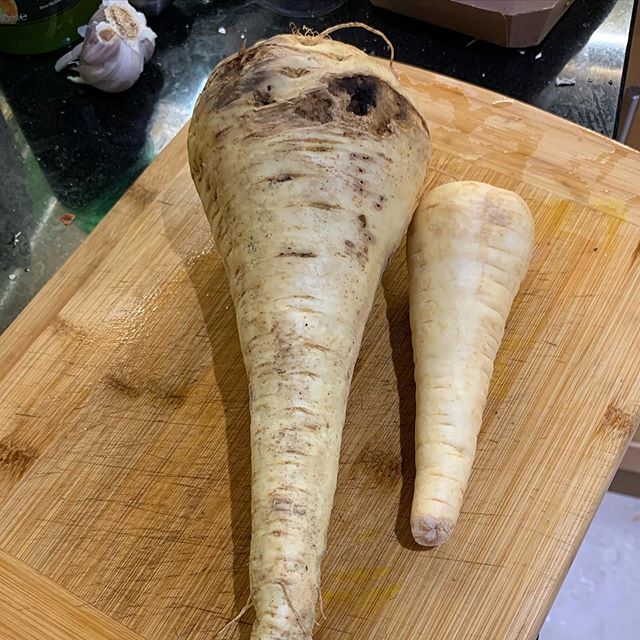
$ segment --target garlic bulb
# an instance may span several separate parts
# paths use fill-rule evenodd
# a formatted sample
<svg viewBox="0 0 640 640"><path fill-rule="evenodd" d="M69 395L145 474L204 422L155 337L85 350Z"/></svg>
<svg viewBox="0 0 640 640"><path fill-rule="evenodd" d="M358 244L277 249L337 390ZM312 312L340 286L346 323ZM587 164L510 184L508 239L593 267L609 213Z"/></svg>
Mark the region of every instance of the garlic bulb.
<svg viewBox="0 0 640 640"><path fill-rule="evenodd" d="M124 91L131 87L141 75L144 65L151 57L154 51L156 35L146 24L145 16L133 8L127 0L103 0L102 4L86 26L78 30L85 40L59 59L55 66L57 72L70 65L76 65L80 78L69 78L74 81L89 84L103 91L114 93Z"/></svg>

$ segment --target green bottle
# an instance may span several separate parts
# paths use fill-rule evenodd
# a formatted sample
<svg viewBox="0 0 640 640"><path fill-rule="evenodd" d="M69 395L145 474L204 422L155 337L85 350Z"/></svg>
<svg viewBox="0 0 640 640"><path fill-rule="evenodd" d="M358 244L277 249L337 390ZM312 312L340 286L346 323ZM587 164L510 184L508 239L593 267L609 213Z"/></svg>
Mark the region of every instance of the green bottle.
<svg viewBox="0 0 640 640"><path fill-rule="evenodd" d="M87 24L99 5L101 0L0 0L0 51L19 54L31 54L48 52L68 45L80 39L77 31L78 27Z"/></svg>

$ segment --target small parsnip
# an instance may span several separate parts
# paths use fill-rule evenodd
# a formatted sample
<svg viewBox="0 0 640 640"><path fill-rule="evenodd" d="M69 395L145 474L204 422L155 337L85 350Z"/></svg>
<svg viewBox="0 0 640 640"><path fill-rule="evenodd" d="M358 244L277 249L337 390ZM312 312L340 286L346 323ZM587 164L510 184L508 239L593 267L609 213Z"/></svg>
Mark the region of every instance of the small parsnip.
<svg viewBox="0 0 640 640"><path fill-rule="evenodd" d="M410 316L415 368L416 396L416 476L411 517L412 536L420 544L430 546L441 544L448 539L458 518L473 462L495 358L503 337L506 321L514 298L528 267L533 241L533 225L530 212L524 201L514 193L478 182L452 182L434 189L421 202L409 229L407 244L407 255L410 283Z"/></svg>

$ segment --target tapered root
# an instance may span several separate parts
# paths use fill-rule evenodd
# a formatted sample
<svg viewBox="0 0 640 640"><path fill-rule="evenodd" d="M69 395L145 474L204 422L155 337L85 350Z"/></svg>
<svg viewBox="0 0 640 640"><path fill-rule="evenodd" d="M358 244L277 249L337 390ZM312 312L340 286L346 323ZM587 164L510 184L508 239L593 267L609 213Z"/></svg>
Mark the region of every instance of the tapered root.
<svg viewBox="0 0 640 640"><path fill-rule="evenodd" d="M416 385L416 475L411 516L412 534L418 544L429 546L442 544L450 537L458 519L471 472L494 364L514 297L527 270L533 242L533 222L527 205L518 195L490 185L473 182L452 182L432 190L420 204L410 227L407 243L410 309Z"/></svg>
<svg viewBox="0 0 640 640"><path fill-rule="evenodd" d="M448 540L452 533L454 524L450 521L437 519L432 517L419 517L411 519L411 529L414 540L420 545L430 547L442 544Z"/></svg>
<svg viewBox="0 0 640 640"><path fill-rule="evenodd" d="M327 38L330 30L318 36L275 36L221 62L208 81L196 105L189 132L189 165L229 281L249 385L251 449L251 545L249 566L252 600L256 614L251 640L311 640L319 593L321 568L338 471L341 440L350 385L364 329L385 265L403 238L426 182L430 145L428 128L412 99L390 69L353 48Z"/></svg>

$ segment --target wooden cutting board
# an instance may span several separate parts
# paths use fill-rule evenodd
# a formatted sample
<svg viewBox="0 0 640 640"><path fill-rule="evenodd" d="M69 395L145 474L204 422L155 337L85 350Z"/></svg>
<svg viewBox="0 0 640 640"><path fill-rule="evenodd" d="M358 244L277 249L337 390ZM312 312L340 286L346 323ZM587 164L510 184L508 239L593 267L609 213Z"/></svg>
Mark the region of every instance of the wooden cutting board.
<svg viewBox="0 0 640 640"><path fill-rule="evenodd" d="M475 87L423 71L399 67L431 126L434 144L432 186L456 179L484 180L520 192L534 211L537 239L532 266L514 306L496 366L472 479L454 539L438 550L419 549L411 541L408 520L412 492L414 404L405 261L401 251L386 272L366 333L352 389L322 588L325 615L314 637L321 639L524 640L535 637L640 417L640 154L558 118ZM247 603L250 493L247 386L226 279L188 173L184 129L0 339L0 638L210 640ZM251 611L220 637L249 639Z"/></svg>

